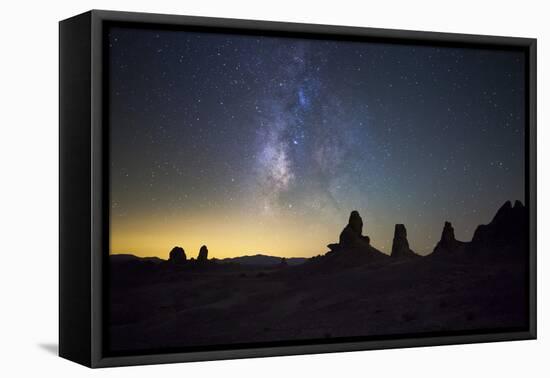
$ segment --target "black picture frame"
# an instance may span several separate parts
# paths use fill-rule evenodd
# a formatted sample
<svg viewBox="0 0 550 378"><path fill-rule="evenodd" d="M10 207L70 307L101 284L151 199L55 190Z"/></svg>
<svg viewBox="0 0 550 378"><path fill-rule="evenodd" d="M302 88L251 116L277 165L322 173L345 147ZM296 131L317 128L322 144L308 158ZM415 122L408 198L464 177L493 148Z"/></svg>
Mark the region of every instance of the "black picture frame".
<svg viewBox="0 0 550 378"><path fill-rule="evenodd" d="M59 27L59 83L60 167L59 290L59 355L89 367L101 367L289 355L334 352L532 339L536 338L536 62L536 39L395 30L197 17L93 10L60 22ZM529 329L439 335L431 334L413 337L353 339L329 343L325 341L264 346L258 345L235 348L120 356L110 356L105 353L103 321L105 306L105 263L109 242L109 192L108 187L109 157L106 109L107 103L105 58L104 49L106 42L104 30L109 23L192 30L203 30L271 35L385 42L447 46L472 46L476 47L521 50L526 56L526 154L526 205L529 211Z"/></svg>

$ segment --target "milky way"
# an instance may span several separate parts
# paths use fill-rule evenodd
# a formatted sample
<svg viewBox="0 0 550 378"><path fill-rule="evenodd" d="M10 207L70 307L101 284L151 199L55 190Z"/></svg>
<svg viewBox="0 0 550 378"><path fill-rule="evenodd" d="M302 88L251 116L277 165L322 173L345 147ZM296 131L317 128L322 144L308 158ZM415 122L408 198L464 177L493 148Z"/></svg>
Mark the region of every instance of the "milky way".
<svg viewBox="0 0 550 378"><path fill-rule="evenodd" d="M262 94L262 111L257 117L258 131L257 174L253 179L258 180L259 189L255 195L260 198L264 213L271 214L289 209L311 213L317 218L321 215L332 218L337 211L349 212L338 205L343 201L350 201L349 191L344 198L337 200L344 181L349 174L348 167L354 164L352 159L347 167L343 163L347 156L354 160L362 156L358 150L354 151L354 142L351 136L354 132L361 133L360 127L366 126L367 116L364 122L355 122L347 117L339 100L331 92L331 87L324 85L327 66L327 54L312 48L310 43L285 43L274 52L281 65L272 71L270 80L273 84ZM365 203L366 193L362 193L365 198L354 198L355 205L359 206Z"/></svg>
<svg viewBox="0 0 550 378"><path fill-rule="evenodd" d="M439 238L444 220L453 221L458 238L469 239L478 223L486 223L505 200L524 199L524 53L508 51L219 34L211 33L113 28L109 33L111 160L111 251L164 256L174 244L193 250L206 243L214 256L229 256L257 252L288 256L310 256L325 252L326 244L336 240L351 210L358 210L363 216L366 232L376 247L389 252L395 222L407 225L411 247L421 253L429 253Z"/></svg>

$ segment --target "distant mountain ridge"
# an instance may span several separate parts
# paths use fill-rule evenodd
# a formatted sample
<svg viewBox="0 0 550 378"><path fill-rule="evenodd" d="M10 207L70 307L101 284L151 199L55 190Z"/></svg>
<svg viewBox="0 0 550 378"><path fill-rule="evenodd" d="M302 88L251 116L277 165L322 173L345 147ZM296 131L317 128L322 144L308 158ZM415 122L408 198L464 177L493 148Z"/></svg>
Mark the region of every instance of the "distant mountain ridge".
<svg viewBox="0 0 550 378"><path fill-rule="evenodd" d="M231 258L218 259L217 261L221 263L236 263L244 265L269 266L275 266L281 264L283 258L261 254L256 254L254 255L247 255ZM293 257L291 258L284 258L284 259L289 266L293 266L301 264L305 262L308 258L298 257Z"/></svg>
<svg viewBox="0 0 550 378"><path fill-rule="evenodd" d="M141 257L134 255L130 253L126 253L122 254L114 254L110 255L110 258L112 262L117 262L121 263L139 261L147 261L155 263L160 263L166 260L156 257Z"/></svg>
<svg viewBox="0 0 550 378"><path fill-rule="evenodd" d="M308 258L299 257L285 258L260 254L253 255L247 255L230 258L219 259L213 258L212 261L222 264L238 264L248 266L255 266L272 267L279 266L282 262L284 260L288 266L294 266L299 265L305 262ZM125 263L141 261L146 262L160 263L168 261L157 257L141 257L128 253L123 254L116 254L110 255L111 262L116 263Z"/></svg>

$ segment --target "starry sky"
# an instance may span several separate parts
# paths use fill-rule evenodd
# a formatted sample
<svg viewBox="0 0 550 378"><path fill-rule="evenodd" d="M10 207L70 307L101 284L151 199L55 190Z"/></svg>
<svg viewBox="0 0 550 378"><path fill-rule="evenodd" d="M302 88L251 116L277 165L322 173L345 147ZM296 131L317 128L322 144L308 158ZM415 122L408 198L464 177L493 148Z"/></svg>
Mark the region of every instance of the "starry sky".
<svg viewBox="0 0 550 378"><path fill-rule="evenodd" d="M111 234L110 253L125 253L166 258L172 246L182 246L189 257L196 257L202 243L209 247L209 256L220 258L259 253L281 256L312 256L327 252L326 244L336 242L352 210L358 210L364 220L363 234L370 236L372 245L389 254L395 223L405 223L411 248L422 255L431 252L440 237L444 220L452 221L458 239L470 240L477 225L488 222L505 200L524 200L525 84L525 56L521 51L411 45L132 28L112 26L108 33L110 154Z"/></svg>

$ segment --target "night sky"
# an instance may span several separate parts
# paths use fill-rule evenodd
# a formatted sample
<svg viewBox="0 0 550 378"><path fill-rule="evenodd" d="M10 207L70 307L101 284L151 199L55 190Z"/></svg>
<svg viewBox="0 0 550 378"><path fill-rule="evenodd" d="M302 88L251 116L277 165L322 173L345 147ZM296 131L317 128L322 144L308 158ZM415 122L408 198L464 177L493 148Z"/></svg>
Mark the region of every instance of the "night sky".
<svg viewBox="0 0 550 378"><path fill-rule="evenodd" d="M458 239L470 240L476 225L489 222L496 211L506 200L524 200L525 59L522 52L288 38L122 28L112 28L109 32L111 164L111 252L165 257L175 244L183 247L189 257L195 257L202 243L208 246L211 258L261 253L279 256L311 256L327 252L326 244L336 242L352 210L359 210L364 222L363 233L370 236L372 245L389 254L395 223L405 223L411 248L420 254L430 253L440 237L444 221L452 221Z"/></svg>

